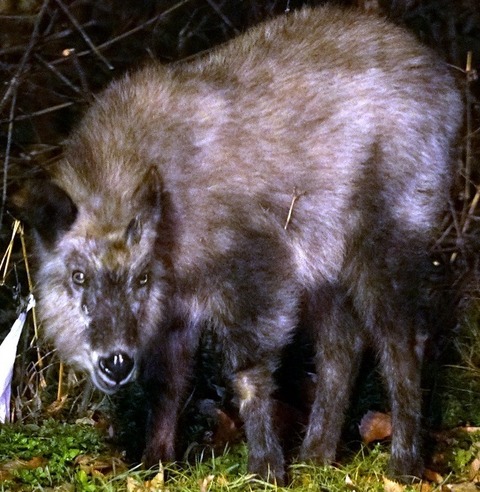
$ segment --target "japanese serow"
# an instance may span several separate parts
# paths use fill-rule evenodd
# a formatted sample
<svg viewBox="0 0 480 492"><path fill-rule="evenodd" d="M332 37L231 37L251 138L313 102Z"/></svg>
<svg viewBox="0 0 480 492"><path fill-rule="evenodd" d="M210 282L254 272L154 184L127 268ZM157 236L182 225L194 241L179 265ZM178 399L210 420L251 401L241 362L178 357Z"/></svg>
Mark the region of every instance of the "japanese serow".
<svg viewBox="0 0 480 492"><path fill-rule="evenodd" d="M420 377L424 342L429 337L427 279L430 264L429 249L437 237L454 176L454 144L462 116L462 100L446 64L404 31L378 18L329 6L303 10L271 20L194 61L163 66L155 63L115 81L97 99L69 140L62 159L50 170L52 176L13 197L34 230L38 263L37 298L44 330L64 359L87 371L98 389L111 394L138 376L146 387L152 404L145 457L147 465L174 459L178 412L185 396L202 327L212 327L222 348L222 367L236 395L249 449L249 471L282 482L285 474L284 456L272 419L274 385L272 375L305 309L315 338L317 382L315 398L300 453L301 459L325 463L334 459L349 395L364 347L375 348L391 402L392 422L391 473L400 479L423 474L420 444L421 408Z"/></svg>

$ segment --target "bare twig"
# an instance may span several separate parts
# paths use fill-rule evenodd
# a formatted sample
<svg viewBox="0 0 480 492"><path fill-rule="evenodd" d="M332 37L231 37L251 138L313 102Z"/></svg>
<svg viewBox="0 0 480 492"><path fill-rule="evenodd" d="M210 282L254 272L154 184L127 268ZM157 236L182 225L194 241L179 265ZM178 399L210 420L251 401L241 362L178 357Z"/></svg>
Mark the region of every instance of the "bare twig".
<svg viewBox="0 0 480 492"><path fill-rule="evenodd" d="M163 12L126 32L112 38L107 41L96 46L96 50L98 51L106 49L120 41L133 35L151 26L167 15L186 4L191 2L191 0L182 0ZM0 55L6 55L19 52L26 52L27 47L24 45L17 45L15 46L2 48L0 51ZM44 40L47 42L65 38L72 34L72 29L65 29L65 30L57 32L49 36ZM62 56L59 58L49 62L51 66L65 63L68 59L68 57ZM91 49L76 52L76 57L83 57L92 53ZM81 25L83 31L95 23L96 22L91 21Z"/></svg>
<svg viewBox="0 0 480 492"><path fill-rule="evenodd" d="M9 121L7 135L7 141L6 145L4 162L3 166L2 187L2 192L0 210L0 231L3 223L4 212L6 203L7 195L7 185L8 173L10 161L10 157L12 142L13 126L13 122L15 114L17 95L18 86L15 84L12 94L11 99L11 103L9 115Z"/></svg>
<svg viewBox="0 0 480 492"><path fill-rule="evenodd" d="M473 122L472 112L473 100L470 87L471 82L475 79L475 71L472 67L472 51L467 52L467 59L465 73L465 98L466 102L465 106L466 128L465 157L465 162L464 177L465 181L464 194L464 205L462 211L462 226L461 231L462 237L467 232L479 201L480 197L480 187L475 185L476 192L470 203L469 201L471 197L470 188L472 185L471 179L473 156L472 148Z"/></svg>
<svg viewBox="0 0 480 492"><path fill-rule="evenodd" d="M472 65L472 53L470 50L467 54L467 59L465 73L465 84L466 116L466 127L467 137L465 147L465 183L464 198L466 202L470 199L470 183L472 155L471 148L471 140L470 136L472 129L472 110L471 112L472 98L470 88Z"/></svg>
<svg viewBox="0 0 480 492"><path fill-rule="evenodd" d="M39 62L49 70L66 85L79 95L82 91L75 85L66 77L53 65L47 61L43 59L40 55L36 54L35 57Z"/></svg>
<svg viewBox="0 0 480 492"><path fill-rule="evenodd" d="M224 14L220 8L215 2L214 0L206 0L207 2L210 6L217 14L227 26L234 30L234 32L238 35L240 32L231 22L229 18L226 16Z"/></svg>
<svg viewBox="0 0 480 492"><path fill-rule="evenodd" d="M9 119L0 120L0 124L16 122L30 119L34 117L43 115L71 106L75 104L75 102L70 101L53 106L34 112L24 115L20 116L10 115Z"/></svg>
<svg viewBox="0 0 480 492"><path fill-rule="evenodd" d="M74 31L71 27L51 34L47 36L43 33L42 39L45 45L53 41L62 39L71 36ZM0 51L0 56L9 55L16 53L25 52L27 45L25 44L20 44L18 45L3 47ZM89 21L82 25L83 29L87 28L93 25L97 25L95 21Z"/></svg>
<svg viewBox="0 0 480 492"><path fill-rule="evenodd" d="M12 95L16 90L28 59L30 58L31 52L35 46L39 36L40 26L50 0L44 0L41 8L38 14L28 46L26 48L15 74L10 81L9 85L0 103L0 114L3 110L3 109Z"/></svg>
<svg viewBox="0 0 480 492"><path fill-rule="evenodd" d="M102 54L92 41L86 32L81 25L73 15L70 11L68 7L60 0L55 0L56 2L68 18L73 25L78 31L84 40L91 49L94 54L106 65L109 70L113 70L114 68L112 64Z"/></svg>
<svg viewBox="0 0 480 492"><path fill-rule="evenodd" d="M182 0L177 3L168 9L164 11L160 14L152 18L140 25L135 27L130 30L103 43L96 46L97 51L105 49L130 36L144 29L157 22L162 18L184 5L191 2L191 0ZM80 52L76 52L76 56L79 58L91 54L92 50L85 50ZM57 65L58 64L65 63L68 59L68 57L62 57L58 59L51 62L51 64Z"/></svg>

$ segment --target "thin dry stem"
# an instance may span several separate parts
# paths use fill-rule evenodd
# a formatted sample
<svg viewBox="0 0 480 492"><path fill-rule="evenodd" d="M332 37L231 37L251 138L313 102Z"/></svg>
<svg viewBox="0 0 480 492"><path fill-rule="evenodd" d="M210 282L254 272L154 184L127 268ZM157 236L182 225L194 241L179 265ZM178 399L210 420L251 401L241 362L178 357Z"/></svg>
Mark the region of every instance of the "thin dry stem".
<svg viewBox="0 0 480 492"><path fill-rule="evenodd" d="M15 220L12 226L12 234L8 245L0 263L0 270L3 269L3 273L2 278L0 281L0 286L6 285L6 279L9 269L10 260L14 245L14 241L19 229L21 226L20 221Z"/></svg>
<svg viewBox="0 0 480 492"><path fill-rule="evenodd" d="M296 187L294 187L294 188L290 205L286 221L284 226L284 230L287 230L292 218L293 211L295 204L299 197L305 195L305 192L303 192L297 193Z"/></svg>
<svg viewBox="0 0 480 492"><path fill-rule="evenodd" d="M62 400L64 395L63 394L63 382L64 370L64 366L62 362L60 362L59 369L58 381L57 392L57 402L63 401Z"/></svg>

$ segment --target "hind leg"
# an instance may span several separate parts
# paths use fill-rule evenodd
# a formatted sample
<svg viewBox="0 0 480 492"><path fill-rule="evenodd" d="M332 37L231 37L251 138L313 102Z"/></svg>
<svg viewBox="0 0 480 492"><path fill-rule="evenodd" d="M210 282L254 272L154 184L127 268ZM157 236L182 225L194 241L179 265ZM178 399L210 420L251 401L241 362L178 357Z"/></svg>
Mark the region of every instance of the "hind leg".
<svg viewBox="0 0 480 492"><path fill-rule="evenodd" d="M399 327L391 326L392 330L378 341L381 368L390 398L392 417L392 434L391 455L389 467L389 474L394 478L407 482L422 476L423 466L420 437L421 433L422 402L421 383L421 369L425 336L417 335L411 330L400 330L402 323L398 321ZM406 320L404 326L409 324Z"/></svg>
<svg viewBox="0 0 480 492"><path fill-rule="evenodd" d="M414 241L410 245L400 243L400 239L390 248L390 252L385 258L377 260L361 277L364 281L363 285L359 283L356 299L372 341L376 348L384 380L389 394L392 416L392 437L390 467L390 476L406 482L422 475L423 467L421 452L421 429L422 407L421 377L424 347L427 338L428 328L425 317L429 305L424 272L429 266L429 258L421 253L420 246L413 249Z"/></svg>
<svg viewBox="0 0 480 492"><path fill-rule="evenodd" d="M309 422L301 450L301 458L305 460L312 460L319 463L328 463L334 461L337 449L353 383L357 374L364 346L363 331L358 325L352 314L353 310L342 292L338 291L333 287L322 289L311 305L311 313L316 345L316 354L315 358L317 375L315 398L311 411Z"/></svg>

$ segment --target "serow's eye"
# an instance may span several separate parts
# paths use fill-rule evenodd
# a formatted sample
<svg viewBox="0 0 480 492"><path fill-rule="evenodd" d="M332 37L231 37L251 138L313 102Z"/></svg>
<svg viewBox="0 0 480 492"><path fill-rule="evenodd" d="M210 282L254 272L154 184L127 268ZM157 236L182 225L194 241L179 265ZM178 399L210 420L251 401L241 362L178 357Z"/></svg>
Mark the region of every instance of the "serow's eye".
<svg viewBox="0 0 480 492"><path fill-rule="evenodd" d="M139 276L137 281L139 286L141 287L146 286L149 280L149 274L146 272L143 273L143 274Z"/></svg>
<svg viewBox="0 0 480 492"><path fill-rule="evenodd" d="M72 280L74 284L79 285L84 285L86 280L86 275L81 271L77 270L72 273Z"/></svg>

